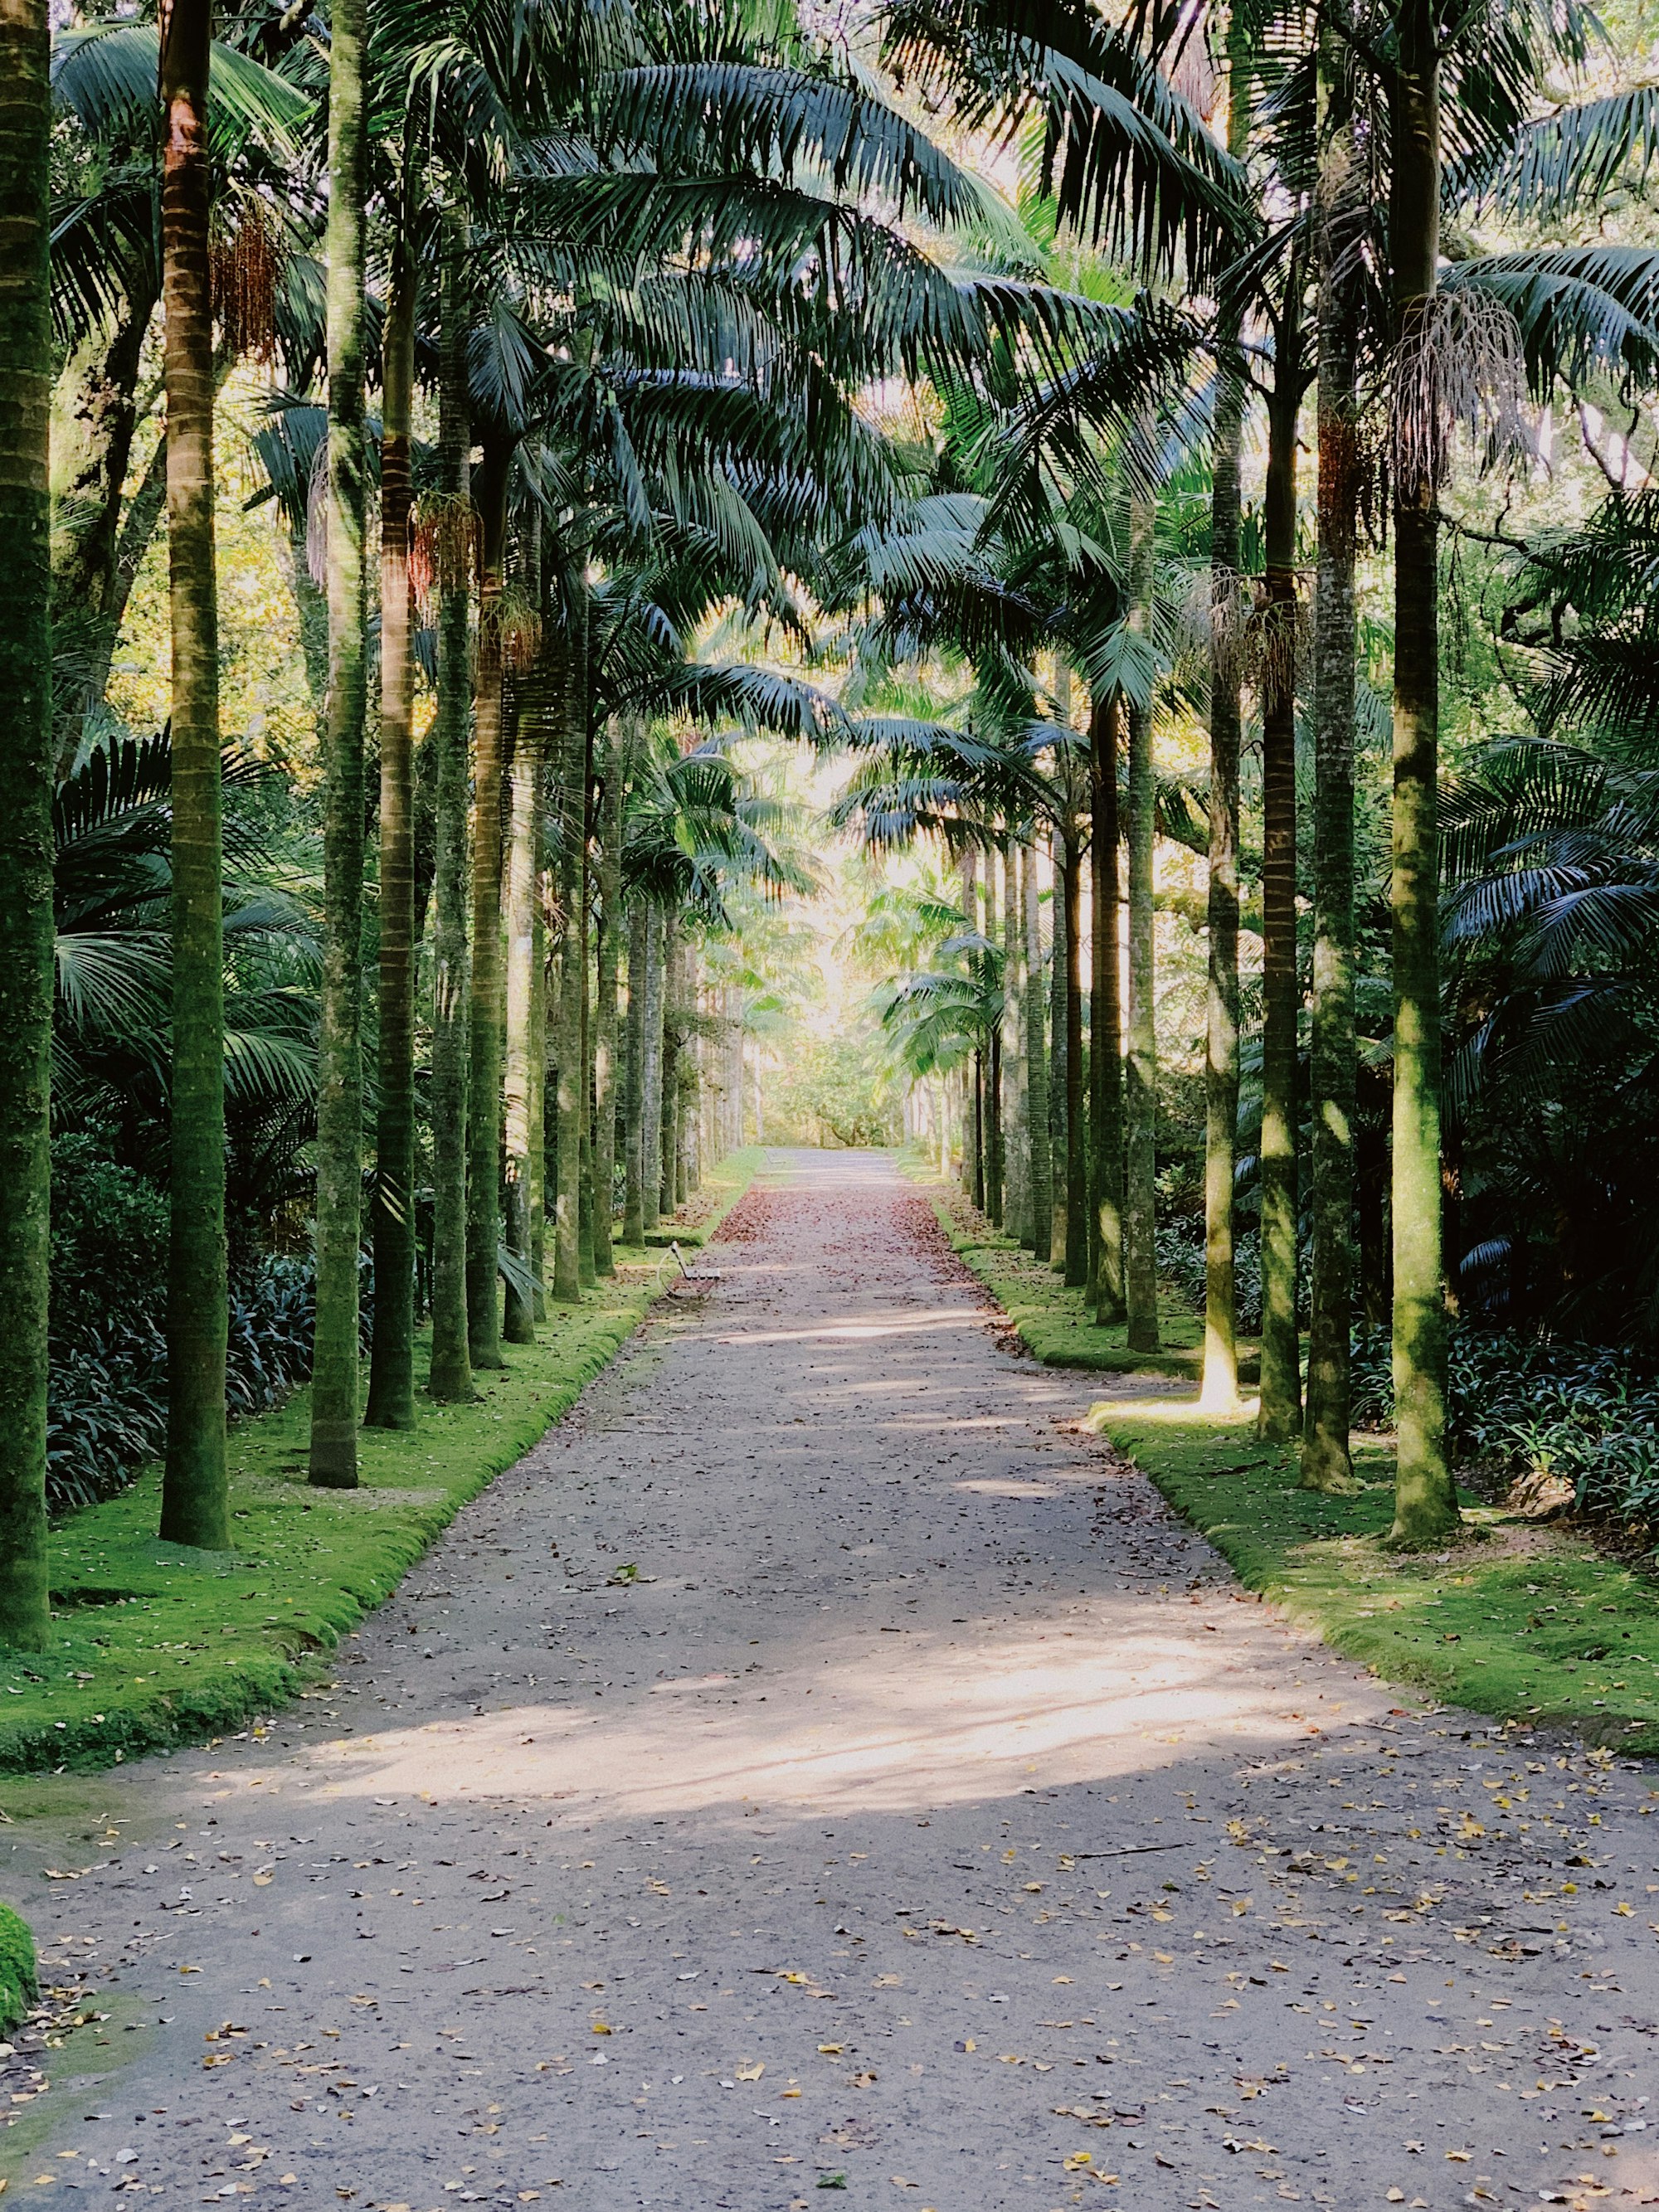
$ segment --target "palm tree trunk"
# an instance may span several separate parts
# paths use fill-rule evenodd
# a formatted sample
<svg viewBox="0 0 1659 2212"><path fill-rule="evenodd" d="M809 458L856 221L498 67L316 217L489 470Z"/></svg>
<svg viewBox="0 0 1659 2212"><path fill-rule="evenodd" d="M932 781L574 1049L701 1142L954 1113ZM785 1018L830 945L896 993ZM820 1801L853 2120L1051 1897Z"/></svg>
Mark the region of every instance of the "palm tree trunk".
<svg viewBox="0 0 1659 2212"><path fill-rule="evenodd" d="M645 1115L645 1081L647 945L650 913L643 900L635 902L629 917L623 1113L625 1180L623 1243L634 1249L642 1244L644 1231L643 1135Z"/></svg>
<svg viewBox="0 0 1659 2212"><path fill-rule="evenodd" d="M324 833L325 930L318 1067L315 1346L312 1383L309 1480L335 1489L356 1487L360 1378L359 1260L362 1238L362 1080L361 1034L365 729L367 692L365 538L368 495L364 370L364 204L367 187L367 135L364 109L365 0L337 1L331 21L329 118L330 191L326 234L328 384L328 544L329 680Z"/></svg>
<svg viewBox="0 0 1659 2212"><path fill-rule="evenodd" d="M1398 1449L1394 1540L1407 1546L1438 1541L1459 1517L1445 1439L1446 1323L1443 1286L1437 873L1438 692L1437 488L1431 478L1405 482L1395 472L1395 610L1392 910L1395 1015L1393 1127L1393 1360ZM1432 311L1437 270L1440 173L1437 24L1430 0L1401 0L1391 106L1393 288L1397 343L1418 340Z"/></svg>
<svg viewBox="0 0 1659 2212"><path fill-rule="evenodd" d="M1062 900L1066 975L1066 1241L1064 1256L1066 1284L1073 1288L1085 1285L1089 1270L1087 1140L1084 1107L1085 1083L1081 945L1082 926L1082 860L1074 819L1063 847Z"/></svg>
<svg viewBox="0 0 1659 2212"><path fill-rule="evenodd" d="M1129 1000L1125 1076L1125 1280L1128 1347L1153 1351L1159 1346L1155 1240L1157 1072L1154 885L1156 794L1150 708L1128 703L1128 775L1127 797ZM1155 515L1150 504L1136 498L1131 506L1129 562L1132 625L1149 635L1152 604Z"/></svg>
<svg viewBox="0 0 1659 2212"><path fill-rule="evenodd" d="M1047 839L1051 877L1051 955L1048 995L1048 1036L1050 1047L1049 1123L1051 1173L1051 1206L1045 1252L1049 1266L1063 1273L1066 1265L1068 1142L1066 1111L1069 1078L1066 1061L1068 1035L1066 998L1069 949L1066 942L1063 840L1051 832Z"/></svg>
<svg viewBox="0 0 1659 2212"><path fill-rule="evenodd" d="M224 1208L224 1111L221 785L213 456L214 392L209 236L210 161L207 108L210 32L209 0L173 0L161 52L163 108L162 246L166 317L163 372L168 414L167 497L173 687L173 1068L169 1176L171 1211L167 1311L168 1425L161 1519L162 1538L217 1551L229 1547L225 1396L228 1294Z"/></svg>
<svg viewBox="0 0 1659 2212"><path fill-rule="evenodd" d="M642 1100L641 1157L642 1200L642 1236L658 1228L661 1212L661 1157L663 1103L662 1073L665 1036L665 940L668 919L654 904L647 909L643 994L643 1048L641 1064Z"/></svg>
<svg viewBox="0 0 1659 2212"><path fill-rule="evenodd" d="M657 1159L659 1218L672 1214L678 1203L676 1164L678 1138L680 1027L679 1024L681 947L675 915L665 915L661 996L662 1015L662 1041L659 1057L660 1103L659 1111L659 1146Z"/></svg>
<svg viewBox="0 0 1659 2212"><path fill-rule="evenodd" d="M409 560L411 507L410 446L417 272L405 230L395 243L384 347L381 469L380 907L378 1091L375 1180L372 1220L375 1288L367 1424L404 1430L415 1423L413 1346L415 1304L414 883L413 670Z"/></svg>
<svg viewBox="0 0 1659 2212"><path fill-rule="evenodd" d="M1049 1138L1048 1056L1046 1048L1046 1005L1036 838L1022 848L1022 908L1024 932L1024 985L1023 1000L1025 1017L1026 1075L1025 1097L1028 1138L1030 1248L1035 1255L1047 1254L1052 1214L1052 1159Z"/></svg>
<svg viewBox="0 0 1659 2212"><path fill-rule="evenodd" d="M587 797L592 787L591 753L585 757L584 790L584 825L577 914L580 985L580 1087L578 1256L580 1287L592 1288L598 1281L594 1255L594 1103L592 981L589 941L591 886L587 857Z"/></svg>
<svg viewBox="0 0 1659 2212"><path fill-rule="evenodd" d="M474 1396L466 1326L465 1267L470 972L467 936L467 787L471 676L469 632L470 539L459 525L468 498L470 432L466 365L468 321L465 275L467 228L464 216L447 213L444 218L443 344L438 447L438 494L444 526L437 532L439 607L437 707L429 738L435 752L435 827L434 987L431 1109L434 1196L432 1336L428 1389L441 1401L466 1401Z"/></svg>
<svg viewBox="0 0 1659 2212"><path fill-rule="evenodd" d="M1364 201L1341 58L1326 31L1321 55L1326 112L1318 196L1318 562L1314 674L1316 739L1315 862L1316 913L1311 1042L1312 1268L1306 1399L1301 1470L1303 1486L1321 1491L1346 1488L1350 1480L1350 1344L1353 1288L1354 1125L1357 1084L1354 1018L1353 818L1354 786L1356 453L1358 303L1348 268Z"/></svg>
<svg viewBox="0 0 1659 2212"><path fill-rule="evenodd" d="M1241 713L1239 658L1236 627L1240 586L1240 470L1244 392L1242 376L1224 367L1218 396L1212 449L1210 695L1210 754L1205 1154L1206 1316L1200 1404L1207 1411L1230 1413L1238 1406L1234 1194L1239 1080L1239 842Z"/></svg>
<svg viewBox="0 0 1659 2212"><path fill-rule="evenodd" d="M1002 1024L1000 1020L990 1026L986 1048L984 1148L987 1217L992 1224L1000 1229L1004 1217L1006 1168L1002 1089ZM994 847L989 847L986 854L984 934L988 943L996 943L998 929L997 892L997 862ZM988 956L985 962L988 979L994 965Z"/></svg>
<svg viewBox="0 0 1659 2212"><path fill-rule="evenodd" d="M1297 861L1295 708L1297 593L1295 571L1296 444L1301 380L1291 310L1277 331L1274 392L1271 398L1264 515L1267 603L1261 621L1263 738L1263 1073L1260 1164L1262 1304L1259 1432L1265 1439L1288 1443L1301 1429L1297 1291L1297 1066L1299 1000L1296 914Z"/></svg>
<svg viewBox="0 0 1659 2212"><path fill-rule="evenodd" d="M1004 1231L1022 1246L1029 1241L1030 1165L1024 1076L1024 919L1019 879L1018 848L1011 831L1005 843L1003 859L1004 1005L1001 1071L1006 1097L1003 1109L1005 1182Z"/></svg>
<svg viewBox="0 0 1659 2212"><path fill-rule="evenodd" d="M537 680L518 718L509 779L509 819L506 901L505 1060L504 1065L506 1227L508 1248L533 1272L532 1169L533 1131L538 1098L535 1004L541 988L537 942L541 883L543 752L547 719L547 655L544 645L538 655ZM529 1344L535 1342L535 1299L507 1284L501 1334L507 1343Z"/></svg>
<svg viewBox="0 0 1659 2212"><path fill-rule="evenodd" d="M611 730L607 751L600 821L599 872L600 930L597 962L597 1028L594 1059L596 1112L594 1253L596 1273L602 1277L614 1274L613 1218L617 1082L618 981L623 923L621 890L621 848L625 793L636 745L633 717Z"/></svg>
<svg viewBox="0 0 1659 2212"><path fill-rule="evenodd" d="M499 1199L504 1012L502 838L504 643L501 617L511 445L505 435L494 432L483 441L477 499L480 536L480 581L474 706L474 765L471 855L472 972L470 1037L466 1269L467 1321L470 1358L474 1370L501 1367L498 1251L501 1237Z"/></svg>
<svg viewBox="0 0 1659 2212"><path fill-rule="evenodd" d="M561 932L553 1056L556 1082L553 1297L564 1304L580 1302L580 1238L581 1121L586 1108L582 1060L580 963L584 956L580 918L587 718L582 621L580 611L572 609L566 647L567 663L559 796L560 813L559 905Z"/></svg>
<svg viewBox="0 0 1659 2212"><path fill-rule="evenodd" d="M966 1098L962 1169L962 1182L968 1198L982 1212L984 1199L981 1091L982 1074L976 1048L965 1064ZM960 890L963 930L970 934L978 933L977 854L967 847L959 857ZM971 952L966 956L965 964L970 977L975 975L978 963Z"/></svg>
<svg viewBox="0 0 1659 2212"><path fill-rule="evenodd" d="M0 754L0 1022L9 1046L0 1063L0 1642L16 1649L43 1649L50 1632L45 1496L49 1305L50 1058L53 990L52 768L49 426L55 356L50 316L50 19L46 0L5 0L0 16L0 295L5 311L0 344L0 541L7 546L10 582L0 607L0 696L7 702L7 741Z"/></svg>
<svg viewBox="0 0 1659 2212"><path fill-rule="evenodd" d="M1094 701L1091 718L1092 922L1091 1012L1093 1174L1097 1253L1095 1266L1095 1317L1099 1325L1115 1325L1125 1317L1123 1191L1123 1077L1120 932L1118 760L1121 696L1115 694Z"/></svg>

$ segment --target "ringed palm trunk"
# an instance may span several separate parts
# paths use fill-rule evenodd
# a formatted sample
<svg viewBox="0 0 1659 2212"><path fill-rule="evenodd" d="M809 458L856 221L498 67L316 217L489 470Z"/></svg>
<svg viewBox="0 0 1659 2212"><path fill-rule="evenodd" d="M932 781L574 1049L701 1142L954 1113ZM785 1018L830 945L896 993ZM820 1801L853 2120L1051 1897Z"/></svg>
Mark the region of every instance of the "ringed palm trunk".
<svg viewBox="0 0 1659 2212"><path fill-rule="evenodd" d="M981 1096L982 1073L979 1047L976 1043L965 1065L965 1100L962 1179L966 1195L982 1212L985 1196L982 1147L983 1124ZM978 933L977 854L967 848L960 857L961 900L963 930L970 934ZM977 975L977 957L969 952L965 962L970 978Z"/></svg>
<svg viewBox="0 0 1659 2212"><path fill-rule="evenodd" d="M583 753L582 826L577 908L580 994L579 1093L580 1097L578 1252L580 1283L584 1289L596 1286L598 1278L594 1255L594 1099L592 977L589 937L592 884L588 856L592 834L592 748L591 719L586 717L586 742Z"/></svg>
<svg viewBox="0 0 1659 2212"><path fill-rule="evenodd" d="M502 902L502 843L504 645L501 617L510 441L497 433L483 441L477 496L480 537L480 583L474 714L474 766L471 852L472 969L470 1024L466 1268L467 1322L470 1357L473 1369L501 1367L498 1249L501 1241L499 1191L505 984Z"/></svg>
<svg viewBox="0 0 1659 2212"><path fill-rule="evenodd" d="M1063 840L1051 833L1048 839L1051 886L1051 952L1048 994L1049 1084L1049 1129L1051 1174L1051 1209L1044 1249L1050 1267L1063 1273L1066 1265L1068 1139L1066 1111L1069 1080L1066 1057L1068 1030L1066 1000L1069 951L1066 941Z"/></svg>
<svg viewBox="0 0 1659 2212"><path fill-rule="evenodd" d="M528 1270L533 1270L533 1123L537 1106L535 1002L540 988L538 937L542 842L541 796L547 698L546 652L542 648L531 696L518 718L510 775L508 848L506 872L505 1093L505 1188L507 1245ZM534 1343L535 1301L508 1283L505 1295L502 1336L508 1343Z"/></svg>
<svg viewBox="0 0 1659 2212"><path fill-rule="evenodd" d="M367 694L365 616L367 474L364 373L364 210L367 150L363 80L366 0L337 1L331 22L329 118L330 192L326 235L328 382L327 573L329 672L324 843L325 931L318 1066L316 1302L309 1479L313 1485L347 1489L357 1484L356 1434L359 1414L359 1261L362 1222L362 1086L361 1030L365 724Z"/></svg>
<svg viewBox="0 0 1659 2212"><path fill-rule="evenodd" d="M625 1180L623 1243L631 1248L641 1245L644 1233L644 1181L642 1173L644 1110L644 1067L646 1044L646 976L649 916L646 904L641 900L633 908L629 917L623 1106Z"/></svg>
<svg viewBox="0 0 1659 2212"><path fill-rule="evenodd" d="M1089 1268L1086 1133L1084 1109L1085 1081L1083 1048L1081 952L1082 918L1081 885L1083 860L1073 817L1063 848L1063 908L1066 974L1066 1241L1064 1256L1066 1285L1079 1288L1086 1283Z"/></svg>
<svg viewBox="0 0 1659 2212"><path fill-rule="evenodd" d="M631 716L612 730L607 750L600 823L599 872L601 932L598 947L595 1055L594 1263L599 1276L614 1275L613 1218L619 1038L618 983L623 926L621 855L625 793L637 744Z"/></svg>
<svg viewBox="0 0 1659 2212"><path fill-rule="evenodd" d="M49 422L54 365L49 286L51 106L49 12L44 0L5 0L0 6L0 539L9 550L9 585L0 611L0 695L7 701L8 737L0 757L0 1012L8 1048L0 1065L0 1642L15 1648L42 1649L49 1627L45 1490L49 1301L49 1090L53 970Z"/></svg>
<svg viewBox="0 0 1659 2212"><path fill-rule="evenodd" d="M1443 1279L1437 874L1438 645L1436 485L1430 477L1405 482L1395 471L1395 617L1391 893L1395 1012L1393 1126L1393 1363L1398 1446L1394 1540L1407 1547L1438 1541L1460 1517L1445 1442L1446 1327ZM1397 343L1419 343L1433 313L1437 268L1440 170L1437 26L1430 0L1403 0L1397 15L1398 56L1391 100L1393 288Z"/></svg>
<svg viewBox="0 0 1659 2212"><path fill-rule="evenodd" d="M392 1430L414 1426L413 1341L415 1304L414 879L413 668L409 556L411 507L410 422L414 373L416 268L405 236L401 232L395 248L385 341L381 464L380 900L378 1095L375 1182L372 1219L375 1289L367 1424Z"/></svg>
<svg viewBox="0 0 1659 2212"><path fill-rule="evenodd" d="M1262 1304L1259 1433L1268 1441L1289 1442L1302 1426L1297 1294L1297 1185L1296 1149L1298 990L1296 908L1297 851L1295 731L1296 599L1295 558L1297 421L1299 410L1299 369L1289 315L1279 329L1273 394L1269 403L1269 437L1264 513L1267 603L1261 618L1263 745L1263 1073L1260 1164Z"/></svg>
<svg viewBox="0 0 1659 2212"><path fill-rule="evenodd" d="M1137 1351L1159 1347L1155 1238L1157 1047L1155 1023L1155 934L1153 891L1156 797L1150 708L1127 702L1128 745L1127 896L1129 998L1125 1073L1125 1285L1128 1346ZM1130 506L1130 623L1145 635L1151 633L1156 514L1149 503L1136 498Z"/></svg>
<svg viewBox="0 0 1659 2212"><path fill-rule="evenodd" d="M1218 397L1212 452L1212 636L1210 673L1210 788L1207 912L1205 1204L1206 1235L1206 1315L1200 1405L1208 1411L1230 1412L1238 1405L1234 1194L1239 1080L1239 828L1241 726L1240 672L1235 627L1240 555L1240 472L1243 402L1243 378L1224 368Z"/></svg>
<svg viewBox="0 0 1659 2212"><path fill-rule="evenodd" d="M469 642L470 534L454 526L439 531L439 645L436 712L428 741L434 749L435 851L432 1095L434 1218L430 1395L441 1401L465 1401L475 1395L467 1342L465 1268L470 972L467 936L467 803L471 673ZM467 402L466 225L464 217L447 213L444 218L443 353L438 448L439 495L447 521L459 526L468 498L470 430Z"/></svg>
<svg viewBox="0 0 1659 2212"><path fill-rule="evenodd" d="M1316 211L1318 264L1318 543L1314 686L1316 733L1315 868L1316 908L1311 1037L1312 1265L1306 1400L1301 1470L1303 1486L1323 1491L1350 1486L1350 1344L1353 1286L1354 1123L1357 1082L1354 1023L1353 827L1354 775L1357 300L1346 270L1363 205L1355 143L1341 73L1342 59L1328 31L1321 51L1327 111Z"/></svg>
<svg viewBox="0 0 1659 2212"><path fill-rule="evenodd" d="M641 1142L642 1237L658 1227L661 1212L661 1156L663 1107L662 1074L665 1034L665 939L668 922L659 908L647 908L644 971L642 1048L641 1064L642 1101Z"/></svg>
<svg viewBox="0 0 1659 2212"><path fill-rule="evenodd" d="M165 112L161 237L166 324L163 364L169 427L167 467L173 691L173 1067L169 1178L171 1204L167 1310L168 1421L161 1517L162 1538L216 1551L229 1547L225 1396L228 1294L224 1212L224 1110L221 788L213 454L214 392L209 239L208 81L210 30L207 0L173 0L161 47L161 92Z"/></svg>
<svg viewBox="0 0 1659 2212"><path fill-rule="evenodd" d="M553 1225L553 1297L561 1304L580 1303L580 1225L583 1088L580 963L584 954L580 912L582 888L581 847L586 806L586 707L580 614L572 610L564 642L564 675L559 795L560 818L559 908L561 931L552 1058L556 1074L556 1192Z"/></svg>
<svg viewBox="0 0 1659 2212"><path fill-rule="evenodd" d="M1004 1224L1006 1232L1020 1245L1027 1242L1029 1217L1029 1163L1024 1090L1024 920L1018 869L1018 848L1011 831L1005 841L1003 858L1004 1005L1001 1069L1004 1089Z"/></svg>
<svg viewBox="0 0 1659 2212"><path fill-rule="evenodd" d="M682 947L675 915L665 915L661 993L662 1037L659 1064L660 1092L658 1160L659 1218L672 1214L678 1203L677 1173L680 1099L680 1053L682 1040L680 1019Z"/></svg>
<svg viewBox="0 0 1659 2212"><path fill-rule="evenodd" d="M1004 1218L1006 1171L1006 1158L1003 1115L1003 1025L1000 1019L990 1026L986 1045L984 1094L985 1108L984 1140L987 1217L993 1225L1000 1228ZM995 944L999 927L996 854L994 847L988 848L986 858L984 933L988 943ZM989 957L984 962L988 976L993 969Z"/></svg>
<svg viewBox="0 0 1659 2212"><path fill-rule="evenodd" d="M1052 1159L1049 1139L1048 1075L1045 1035L1046 1014L1036 850L1034 840L1022 848L1022 908L1024 933L1024 993L1026 1059L1025 1107L1027 1131L1030 1246L1036 1256L1046 1254L1052 1216Z"/></svg>
<svg viewBox="0 0 1659 2212"><path fill-rule="evenodd" d="M1123 1131L1120 926L1118 768L1121 696L1096 699L1091 714L1092 922L1091 1011L1093 1176L1096 1231L1095 1318L1103 1326L1124 1320Z"/></svg>

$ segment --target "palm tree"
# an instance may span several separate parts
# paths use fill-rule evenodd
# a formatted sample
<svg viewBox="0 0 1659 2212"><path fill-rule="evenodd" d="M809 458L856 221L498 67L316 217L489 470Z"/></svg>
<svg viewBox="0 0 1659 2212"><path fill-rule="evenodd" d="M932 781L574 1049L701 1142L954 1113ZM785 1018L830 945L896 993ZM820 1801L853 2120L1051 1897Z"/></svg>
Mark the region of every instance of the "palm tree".
<svg viewBox="0 0 1659 2212"><path fill-rule="evenodd" d="M1160 1343L1155 1246L1157 1078L1153 866L1156 830L1156 799L1151 698L1128 701L1127 820L1128 1007L1124 1092L1125 1160L1124 1267L1128 1346L1154 1352ZM1155 511L1150 501L1132 496L1129 525L1129 623L1133 635L1149 642L1152 615Z"/></svg>
<svg viewBox="0 0 1659 2212"><path fill-rule="evenodd" d="M48 272L51 131L49 12L43 0L21 0L0 18L0 299L5 302L4 335L0 340L0 522L13 574L0 623L0 683L9 703L9 732L0 769L0 980L8 1048L0 1082L0 1642L26 1650L44 1647L49 1632L45 1493L48 1312L49 1097L52 995L51 592L48 437L53 365Z"/></svg>
<svg viewBox="0 0 1659 2212"><path fill-rule="evenodd" d="M164 1539L221 1551L230 1542L225 1426L225 1366L228 1316L224 1161L224 1074L220 740L213 453L214 384L210 238L208 102L210 31L210 0L177 0L167 15L161 58L161 93L165 112L161 228L166 331L163 362L168 423L167 477L173 680L173 1022L171 1207L167 1316L168 1425L160 1523Z"/></svg>
<svg viewBox="0 0 1659 2212"><path fill-rule="evenodd" d="M486 426L475 491L479 525L479 594L474 711L474 765L471 830L471 948L467 1198L466 1285L469 1351L472 1368L501 1368L499 1169L505 969L502 936L502 819L505 648L503 608L509 481L516 441L494 422Z"/></svg>

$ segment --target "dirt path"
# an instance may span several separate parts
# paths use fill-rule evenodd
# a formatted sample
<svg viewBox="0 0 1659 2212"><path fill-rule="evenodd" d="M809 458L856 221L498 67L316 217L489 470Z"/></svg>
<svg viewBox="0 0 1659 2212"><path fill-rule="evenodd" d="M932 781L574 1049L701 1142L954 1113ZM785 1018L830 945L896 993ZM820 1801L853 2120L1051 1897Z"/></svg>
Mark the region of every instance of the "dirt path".
<svg viewBox="0 0 1659 2212"><path fill-rule="evenodd" d="M660 1313L557 1431L478 1502L343 1655L337 1686L247 1738L75 1785L76 1825L15 1829L9 1893L24 1899L60 1984L77 1975L107 2020L80 2028L0 2154L17 2195L77 2188L195 2202L413 2208L542 2202L599 2212L785 2212L833 2202L939 2212L1319 2204L1659 2202L1659 1903L1644 1777L1415 1710L1249 1602L1141 1480L1072 1428L1091 1387L1007 1354L918 1199L882 1158L783 1154L708 1255L721 1283Z"/></svg>

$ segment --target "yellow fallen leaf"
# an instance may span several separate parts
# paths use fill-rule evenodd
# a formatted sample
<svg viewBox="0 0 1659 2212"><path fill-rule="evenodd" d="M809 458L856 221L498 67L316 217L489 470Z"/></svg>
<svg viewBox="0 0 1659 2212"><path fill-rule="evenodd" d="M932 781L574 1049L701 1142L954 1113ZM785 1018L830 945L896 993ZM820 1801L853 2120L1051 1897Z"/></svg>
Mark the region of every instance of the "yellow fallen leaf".
<svg viewBox="0 0 1659 2212"><path fill-rule="evenodd" d="M274 1879L274 1875L268 1873L256 1873L253 1878L254 1886L269 1886Z"/></svg>
<svg viewBox="0 0 1659 2212"><path fill-rule="evenodd" d="M792 1971L780 1972L778 1978L789 1984L799 1985L805 1984L808 1978L804 1973Z"/></svg>
<svg viewBox="0 0 1659 2212"><path fill-rule="evenodd" d="M593 2034L599 2036L610 2036L613 2032L610 2026L603 2021L593 2022L591 2031Z"/></svg>
<svg viewBox="0 0 1659 2212"><path fill-rule="evenodd" d="M836 2056L842 2054L844 2046L838 2043L826 2043L817 2046L820 2055Z"/></svg>
<svg viewBox="0 0 1659 2212"><path fill-rule="evenodd" d="M1174 1962L1173 1954L1161 1951L1156 1951L1153 1955L1156 1961L1164 1964L1170 1964Z"/></svg>
<svg viewBox="0 0 1659 2212"><path fill-rule="evenodd" d="M1232 1899L1231 1908L1235 1916L1242 1916L1249 1910L1253 1903L1253 1898L1248 1895Z"/></svg>
<svg viewBox="0 0 1659 2212"><path fill-rule="evenodd" d="M1077 2172L1092 2166L1092 2154L1086 2150L1081 2150L1068 2156L1063 2160L1064 2171Z"/></svg>
<svg viewBox="0 0 1659 2212"><path fill-rule="evenodd" d="M1469 2163L1473 2155L1467 2151L1449 2151L1444 2154L1448 2161Z"/></svg>
<svg viewBox="0 0 1659 2212"><path fill-rule="evenodd" d="M751 2082L760 2081L765 2070L763 2062L754 2062L738 2066L735 2070L736 2079L740 2081Z"/></svg>

